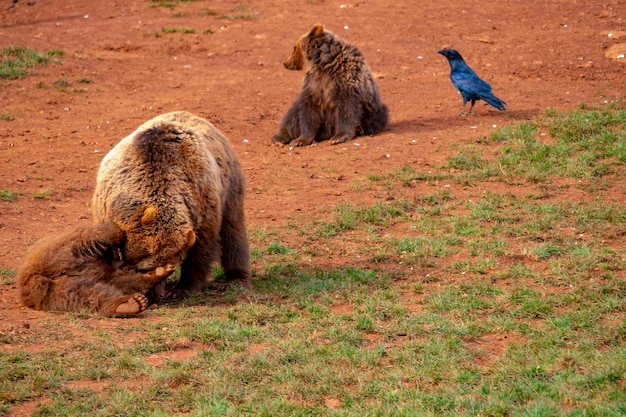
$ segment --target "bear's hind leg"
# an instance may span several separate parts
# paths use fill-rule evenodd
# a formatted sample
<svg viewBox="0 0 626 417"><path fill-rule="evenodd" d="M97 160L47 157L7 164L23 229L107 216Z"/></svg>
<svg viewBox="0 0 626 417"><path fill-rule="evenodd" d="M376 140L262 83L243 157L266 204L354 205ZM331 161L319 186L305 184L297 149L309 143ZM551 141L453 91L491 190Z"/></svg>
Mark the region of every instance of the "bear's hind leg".
<svg viewBox="0 0 626 417"><path fill-rule="evenodd" d="M132 317L142 312L148 308L149 302L145 295L138 293L137 293L119 298L112 303L110 307L111 316L118 317Z"/></svg>
<svg viewBox="0 0 626 417"><path fill-rule="evenodd" d="M32 274L27 276L22 275L20 278L20 297L23 305L37 310L48 311L78 311L89 308L86 293L81 293L82 286L76 283L66 276L57 277L56 279L51 279L46 276L38 274Z"/></svg>
<svg viewBox="0 0 626 417"><path fill-rule="evenodd" d="M332 145L343 143L356 137L360 118L359 116L360 110L352 107L355 107L348 100L346 103L342 103L334 108L333 114L328 116L333 118L330 120L335 120L334 135L329 139L329 143Z"/></svg>
<svg viewBox="0 0 626 417"><path fill-rule="evenodd" d="M100 304L96 300L104 300L102 305L106 305L106 300L111 300L122 295L120 291L105 285L95 283L94 277L90 277L88 273L80 276L72 275L59 276L53 279L38 274L34 274L22 281L20 292L22 303L37 310L50 311L78 312L87 310L93 312L98 312ZM104 287L104 291L98 291L99 286Z"/></svg>
<svg viewBox="0 0 626 417"><path fill-rule="evenodd" d="M223 279L218 282L213 283L219 289L224 289L232 285L237 285L247 290L252 290L250 266L249 244L245 226L243 204L240 204L225 211L225 213L220 232L221 254L221 264L225 275Z"/></svg>
<svg viewBox="0 0 626 417"><path fill-rule="evenodd" d="M128 294L117 288L105 283L99 282L94 285L90 290L87 299L91 310L99 313L105 316L112 317L128 317L136 315L148 308L148 301L145 295L138 293L134 293Z"/></svg>

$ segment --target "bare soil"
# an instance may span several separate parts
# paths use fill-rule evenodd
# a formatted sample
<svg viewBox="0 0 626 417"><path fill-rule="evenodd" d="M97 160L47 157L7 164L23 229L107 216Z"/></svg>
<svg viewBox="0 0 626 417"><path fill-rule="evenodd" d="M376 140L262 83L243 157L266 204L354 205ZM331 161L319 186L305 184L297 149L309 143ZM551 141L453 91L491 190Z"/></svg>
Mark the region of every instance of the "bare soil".
<svg viewBox="0 0 626 417"><path fill-rule="evenodd" d="M0 113L10 115L11 120L0 120L0 189L20 193L15 202L0 201L0 269L17 269L27 248L36 240L75 224L91 221L91 196L100 159L121 139L146 120L167 111L186 110L210 120L229 137L243 164L247 183L246 211L249 229L273 229L302 218L324 216L321 209L348 201L355 204L376 202L386 197L359 190L350 184L370 173L388 173L406 165L422 170L441 165L455 150L454 145L490 135L498 127L534 117L550 107L565 110L577 109L582 101L595 107L624 96L626 60L616 58L626 42L626 1L500 1L392 2L380 0L346 1L199 1L179 3L175 8L153 7L151 1L21 0L10 10L11 0L0 0L0 47L24 46L41 51L62 50L66 53L55 62L32 69L27 79L0 80ZM311 147L293 149L270 142L280 119L297 95L304 74L284 69L281 62L290 52L297 38L317 22L360 48L376 75L383 99L390 109L391 125L384 133L335 146L323 142ZM472 68L493 86L494 93L510 104L503 113L479 101L472 116L457 117L462 99L450 83L448 62L436 51L448 45L459 50ZM15 285L1 285L0 290L0 331L19 331L44 320L47 314L21 308ZM573 185L560 193L559 198L579 200L597 198ZM350 262L338 253L316 261L322 266L336 266ZM301 247L301 236L293 235L283 242L287 247ZM444 184L417 185L413 192L430 192ZM451 193L462 196L467 191L460 187L452 187ZM491 190L503 192L504 184L488 184ZM376 267L363 260L359 267Z"/></svg>

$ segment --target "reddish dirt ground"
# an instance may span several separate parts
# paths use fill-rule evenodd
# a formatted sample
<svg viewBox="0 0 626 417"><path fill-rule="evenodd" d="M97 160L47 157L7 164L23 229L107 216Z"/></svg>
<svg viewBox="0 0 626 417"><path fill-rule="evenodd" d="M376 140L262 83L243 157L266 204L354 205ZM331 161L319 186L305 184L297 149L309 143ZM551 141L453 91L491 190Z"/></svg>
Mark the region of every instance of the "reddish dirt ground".
<svg viewBox="0 0 626 417"><path fill-rule="evenodd" d="M38 0L32 5L22 0L9 10L10 0L0 1L0 46L24 46L41 51L62 50L66 53L54 63L32 69L29 77L18 80L0 80L0 113L9 114L13 120L0 120L0 189L21 193L17 202L0 201L0 269L17 269L28 246L38 239L78 223L91 221L91 196L99 161L117 142L146 120L166 111L188 110L216 124L230 139L243 164L248 190L246 201L248 227L273 229L305 214L321 216L320 209L347 201L357 204L381 198L350 186L353 180L373 172L387 173L407 164L419 169L438 166L455 150L453 145L491 134L495 127L534 117L550 106L562 110L576 109L582 101L595 107L624 96L626 59L611 59L626 41L626 1L503 1L391 2L379 0L349 1L200 1L179 3L175 8L153 7L149 1ZM292 149L270 143L279 121L298 93L304 74L284 69L281 62L291 51L296 39L318 22L361 49L377 78L383 99L390 109L391 125L384 133L335 146L323 142L314 147ZM479 101L472 117L456 117L462 100L449 81L449 65L436 51L445 45L458 49L476 72L491 83L495 93L510 104L503 113ZM0 290L0 314L3 331L14 322L41 317L20 307L14 285L1 285ZM196 33L164 33L163 28L193 28ZM593 198L572 186L570 198ZM50 197L41 200L33 196L40 190L50 190ZM336 264L344 262L340 256L323 261ZM69 85L59 90L54 84L63 79ZM287 247L299 247L298 236Z"/></svg>

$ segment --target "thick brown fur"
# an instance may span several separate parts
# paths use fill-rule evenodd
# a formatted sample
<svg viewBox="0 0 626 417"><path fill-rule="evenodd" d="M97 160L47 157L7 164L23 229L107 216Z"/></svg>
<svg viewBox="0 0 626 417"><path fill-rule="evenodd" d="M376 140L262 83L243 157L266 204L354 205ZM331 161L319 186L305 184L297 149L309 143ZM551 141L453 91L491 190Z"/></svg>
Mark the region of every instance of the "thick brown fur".
<svg viewBox="0 0 626 417"><path fill-rule="evenodd" d="M142 125L134 132L119 142L106 156L101 163L93 199L94 219L98 222L115 222L124 232L127 239L124 248L125 262L136 265L138 271L149 271L159 266L168 264L181 265L181 276L176 290L172 291L173 296L200 292L208 286L212 263L220 261L225 274L222 287L235 283L247 289L251 288L249 252L244 213L244 179L240 164L226 137L209 122L188 112L173 112L158 116Z"/></svg>
<svg viewBox="0 0 626 417"><path fill-rule="evenodd" d="M286 68L292 70L304 70L306 74L300 95L282 119L278 132L273 136L272 141L297 146L311 145L314 141L329 140L330 144L342 143L360 135L371 135L382 131L388 124L388 111L381 99L380 92L369 67L357 47L341 40L332 33L324 29L322 25L317 24L297 41L292 54L282 63Z"/></svg>
<svg viewBox="0 0 626 417"><path fill-rule="evenodd" d="M104 223L99 225L79 226L57 235L44 238L30 249L18 271L17 279L21 300L25 306L39 310L54 311L92 311L108 316L125 317L137 315L148 307L149 301L146 294L173 272L175 266L160 267L148 272L137 272L134 268L126 267L120 259L125 239L123 231L113 223Z"/></svg>

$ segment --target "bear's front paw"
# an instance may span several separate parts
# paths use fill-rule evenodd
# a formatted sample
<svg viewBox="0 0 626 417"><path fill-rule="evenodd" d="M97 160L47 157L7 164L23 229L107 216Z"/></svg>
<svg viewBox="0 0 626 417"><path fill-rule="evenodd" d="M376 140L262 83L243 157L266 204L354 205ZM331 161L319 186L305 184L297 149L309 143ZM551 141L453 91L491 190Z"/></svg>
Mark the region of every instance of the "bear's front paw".
<svg viewBox="0 0 626 417"><path fill-rule="evenodd" d="M208 289L219 291L226 291L231 288L239 288L243 290L251 291L253 288L251 283L249 279L237 279L233 280L225 281L220 280L209 283Z"/></svg>
<svg viewBox="0 0 626 417"><path fill-rule="evenodd" d="M280 143L285 144L289 143L290 139L284 136L279 133L277 133L272 136L272 142L276 143Z"/></svg>
<svg viewBox="0 0 626 417"><path fill-rule="evenodd" d="M301 137L291 141L288 146L295 147L312 145L314 142L314 138L301 138Z"/></svg>
<svg viewBox="0 0 626 417"><path fill-rule="evenodd" d="M144 273L143 278L146 281L152 283L156 283L161 281L166 278L174 272L175 266L171 264L168 264L163 267L158 267L155 269L146 273Z"/></svg>
<svg viewBox="0 0 626 417"><path fill-rule="evenodd" d="M165 291L163 298L170 301L177 301L191 296L199 293L202 291L193 291L186 289L174 288Z"/></svg>
<svg viewBox="0 0 626 417"><path fill-rule="evenodd" d="M329 141L330 145L334 145L344 143L349 140L355 137L355 133L339 133L330 138Z"/></svg>

